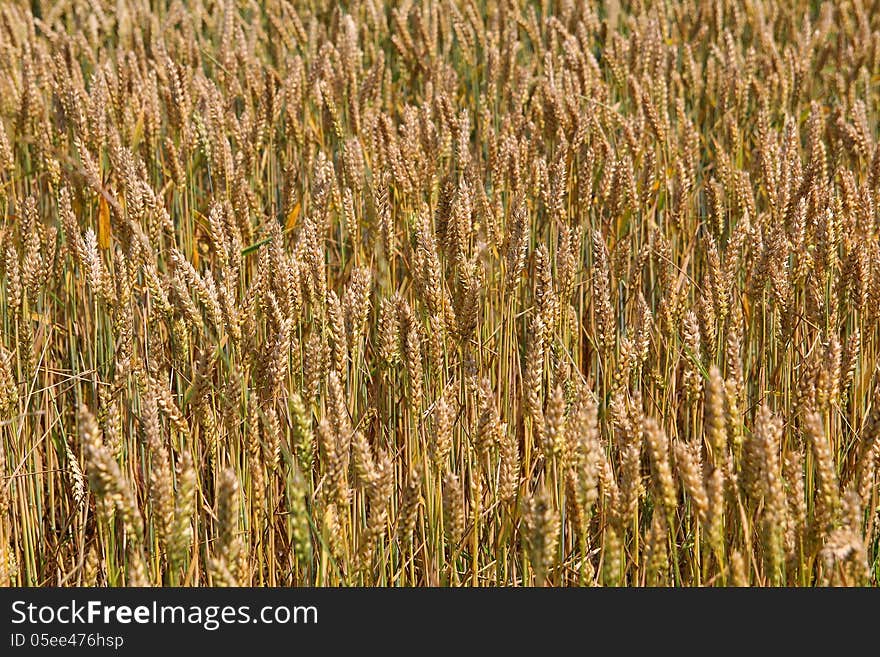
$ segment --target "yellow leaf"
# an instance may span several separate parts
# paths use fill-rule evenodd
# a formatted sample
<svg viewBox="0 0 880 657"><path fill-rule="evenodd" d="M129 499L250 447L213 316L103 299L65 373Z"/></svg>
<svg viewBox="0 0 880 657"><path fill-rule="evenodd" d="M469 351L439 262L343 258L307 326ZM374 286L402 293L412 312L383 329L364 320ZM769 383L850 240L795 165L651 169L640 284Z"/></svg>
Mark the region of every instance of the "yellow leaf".
<svg viewBox="0 0 880 657"><path fill-rule="evenodd" d="M311 114L309 114L307 119L308 125L311 129L313 133L318 134L322 134L322 132Z"/></svg>
<svg viewBox="0 0 880 657"><path fill-rule="evenodd" d="M301 210L301 202L298 201L290 211L286 217L285 230L290 231L294 229L297 223Z"/></svg>
<svg viewBox="0 0 880 657"><path fill-rule="evenodd" d="M142 108L138 117L137 121L133 130L131 138L132 148L139 144L144 132L144 118L145 116L144 109Z"/></svg>
<svg viewBox="0 0 880 657"><path fill-rule="evenodd" d="M110 210L109 205L104 195L99 195L99 202L98 227L98 242L100 248L105 249L110 248Z"/></svg>

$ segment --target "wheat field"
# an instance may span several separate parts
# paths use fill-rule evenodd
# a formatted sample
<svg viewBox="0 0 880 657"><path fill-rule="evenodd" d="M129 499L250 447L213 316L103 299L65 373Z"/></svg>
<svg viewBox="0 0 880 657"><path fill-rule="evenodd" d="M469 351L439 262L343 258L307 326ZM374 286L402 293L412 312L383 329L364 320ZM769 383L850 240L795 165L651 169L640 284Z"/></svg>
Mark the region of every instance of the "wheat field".
<svg viewBox="0 0 880 657"><path fill-rule="evenodd" d="M0 13L0 586L777 586L876 585L880 576L880 359L880 8L877 1L688 0L684 1L358 0L7 0Z"/></svg>

